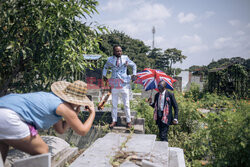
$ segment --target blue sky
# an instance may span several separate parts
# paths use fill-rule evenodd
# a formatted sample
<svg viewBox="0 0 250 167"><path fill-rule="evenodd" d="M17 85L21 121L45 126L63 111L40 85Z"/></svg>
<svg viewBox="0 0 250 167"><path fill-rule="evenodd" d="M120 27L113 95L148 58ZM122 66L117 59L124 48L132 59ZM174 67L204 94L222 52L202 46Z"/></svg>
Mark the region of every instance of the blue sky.
<svg viewBox="0 0 250 167"><path fill-rule="evenodd" d="M155 47L160 48L164 50L168 48L176 48L183 51L181 52L188 58L181 64L175 64L174 67L178 67L183 69L188 68L193 65L207 65L213 60L218 60L222 58L240 57L245 58L250 58L250 0L98 0L99 4L97 8L100 14L95 14L92 18L88 18L87 22L97 21L101 25L105 25L111 29L115 29L123 32L133 38L141 40L148 46L152 46L152 28L154 25L156 30L155 37Z"/></svg>

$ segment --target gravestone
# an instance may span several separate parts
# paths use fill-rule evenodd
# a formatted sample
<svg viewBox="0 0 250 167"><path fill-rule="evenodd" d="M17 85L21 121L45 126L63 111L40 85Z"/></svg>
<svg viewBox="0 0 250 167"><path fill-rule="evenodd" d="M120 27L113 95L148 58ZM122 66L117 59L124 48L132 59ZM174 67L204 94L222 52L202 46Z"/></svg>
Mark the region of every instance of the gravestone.
<svg viewBox="0 0 250 167"><path fill-rule="evenodd" d="M126 167L136 167L140 166L145 167L185 167L185 164L183 150L178 148L169 148L167 142L156 141L156 135L144 134L137 134L113 133L109 133L103 137L98 139L69 166L72 167L88 166L109 167L115 166ZM173 152L174 156L168 156Z"/></svg>
<svg viewBox="0 0 250 167"><path fill-rule="evenodd" d="M26 158L18 160L13 163L13 167L51 167L51 154L49 153L45 154L42 154L34 156L33 156Z"/></svg>
<svg viewBox="0 0 250 167"><path fill-rule="evenodd" d="M58 167L65 164L65 163L78 153L78 148L76 147L71 147L67 142L62 139L58 137L52 136L42 136L42 138L49 147L49 152L51 161L51 166L54 167ZM43 162L46 164L50 164L48 160L48 155L40 155L32 156L19 150L13 149L11 149L8 154L5 164L5 167L10 167L14 164L15 165L16 163L16 167L21 167L22 165L26 167L30 167L27 165L32 164L38 162ZM33 165L35 166L33 167L41 167L39 166Z"/></svg>

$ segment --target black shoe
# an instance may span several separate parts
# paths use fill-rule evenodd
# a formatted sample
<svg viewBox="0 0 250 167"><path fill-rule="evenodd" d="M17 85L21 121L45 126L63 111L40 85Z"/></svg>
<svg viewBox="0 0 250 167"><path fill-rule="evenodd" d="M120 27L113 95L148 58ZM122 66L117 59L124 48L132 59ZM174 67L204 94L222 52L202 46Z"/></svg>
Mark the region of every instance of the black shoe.
<svg viewBox="0 0 250 167"><path fill-rule="evenodd" d="M131 123L127 123L126 127L128 128L132 128L132 127Z"/></svg>
<svg viewBox="0 0 250 167"><path fill-rule="evenodd" d="M109 129L110 127L112 129L115 125L116 127L116 122L113 122L109 125Z"/></svg>

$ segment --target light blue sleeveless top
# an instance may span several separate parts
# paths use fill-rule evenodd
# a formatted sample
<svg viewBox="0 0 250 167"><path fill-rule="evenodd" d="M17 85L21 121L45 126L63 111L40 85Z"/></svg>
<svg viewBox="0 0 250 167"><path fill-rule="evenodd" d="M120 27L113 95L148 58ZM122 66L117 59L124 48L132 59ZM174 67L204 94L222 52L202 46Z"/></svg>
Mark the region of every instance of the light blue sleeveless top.
<svg viewBox="0 0 250 167"><path fill-rule="evenodd" d="M7 108L12 110L19 114L27 124L33 125L36 129L47 129L53 125L61 119L62 119L62 117L56 114L56 110L59 105L65 101L62 100L51 92L50 93L46 92L34 92L36 93L16 94L11 94L4 96L0 98L0 107L3 108Z"/></svg>

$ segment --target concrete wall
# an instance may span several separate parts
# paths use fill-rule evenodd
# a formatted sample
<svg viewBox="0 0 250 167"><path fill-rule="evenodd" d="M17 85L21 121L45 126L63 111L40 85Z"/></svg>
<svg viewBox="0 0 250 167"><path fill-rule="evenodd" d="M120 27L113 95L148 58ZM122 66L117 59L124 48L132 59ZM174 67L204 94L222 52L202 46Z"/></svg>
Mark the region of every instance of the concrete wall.
<svg viewBox="0 0 250 167"><path fill-rule="evenodd" d="M182 77L180 77L177 76L173 78L176 79L176 83L175 81L173 84L174 89L180 92L182 92Z"/></svg>
<svg viewBox="0 0 250 167"><path fill-rule="evenodd" d="M202 79L201 80L201 76L195 76L191 74L193 73L190 73L189 76L189 81L186 88L187 91L190 89L191 83L194 83L199 85L201 91L202 89L203 91L204 85L204 83Z"/></svg>

